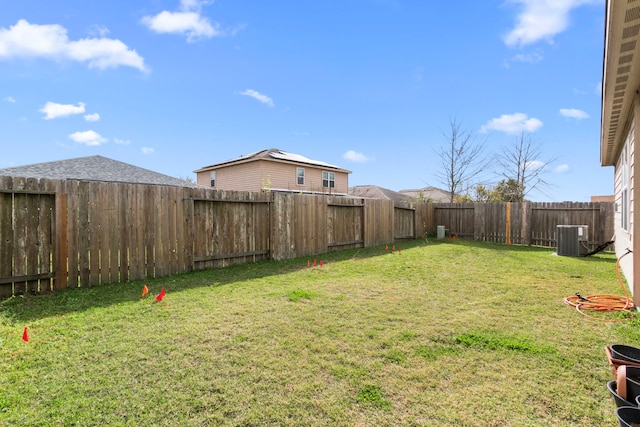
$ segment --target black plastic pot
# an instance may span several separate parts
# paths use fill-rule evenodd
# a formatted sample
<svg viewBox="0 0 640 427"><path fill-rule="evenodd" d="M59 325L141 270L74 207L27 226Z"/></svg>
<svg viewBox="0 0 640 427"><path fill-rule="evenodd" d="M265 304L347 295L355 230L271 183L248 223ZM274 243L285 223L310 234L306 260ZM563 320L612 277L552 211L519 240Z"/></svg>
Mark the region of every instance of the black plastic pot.
<svg viewBox="0 0 640 427"><path fill-rule="evenodd" d="M618 360L629 361L635 363L640 363L640 348L622 344L614 344L610 346L610 351L613 358Z"/></svg>
<svg viewBox="0 0 640 427"><path fill-rule="evenodd" d="M633 402L636 402L636 398L640 395L640 383L630 378L628 372L627 373L627 377L626 381L627 393L626 400Z"/></svg>
<svg viewBox="0 0 640 427"><path fill-rule="evenodd" d="M620 427L631 427L633 423L640 423L640 408L632 406L624 406L616 409L616 415L618 419Z"/></svg>
<svg viewBox="0 0 640 427"><path fill-rule="evenodd" d="M618 408L628 406L633 407L637 407L635 401L631 402L623 398L617 394L617 387L616 380L611 380L607 382L607 387L609 391L612 395L614 399L615 403Z"/></svg>
<svg viewBox="0 0 640 427"><path fill-rule="evenodd" d="M633 381L639 384L640 384L640 368L639 366L627 365L626 368L626 374L627 378L629 381Z"/></svg>

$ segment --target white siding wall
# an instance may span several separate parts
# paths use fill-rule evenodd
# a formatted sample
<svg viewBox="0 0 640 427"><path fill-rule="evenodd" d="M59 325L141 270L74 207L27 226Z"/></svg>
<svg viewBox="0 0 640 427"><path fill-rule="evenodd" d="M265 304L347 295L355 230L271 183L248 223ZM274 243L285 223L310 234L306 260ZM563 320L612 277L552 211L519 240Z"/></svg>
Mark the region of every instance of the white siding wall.
<svg viewBox="0 0 640 427"><path fill-rule="evenodd" d="M635 143L634 132L635 126L632 125L626 136L626 141L622 151L628 150L628 162L629 176L628 189L629 223L627 231L622 228L622 214L623 204L622 200L623 178L623 171L622 156L619 156L615 167L615 197L616 209L614 218L615 222L615 240L616 254L619 258L626 254L628 249L633 250L634 210L634 183ZM633 294L633 256L629 255L623 257L620 263L621 269L629 285L630 290Z"/></svg>
<svg viewBox="0 0 640 427"><path fill-rule="evenodd" d="M250 191L260 191L264 188L269 188L274 190L327 192L322 187L322 173L324 169L308 165L297 165L272 161L259 160L245 163L237 163L229 166L216 169L216 189L225 190ZM334 193L348 193L348 173L335 171L335 187L330 191ZM197 184L210 186L210 171L197 173ZM297 185L297 178L296 171L298 167L303 167L305 171L305 182L304 186Z"/></svg>

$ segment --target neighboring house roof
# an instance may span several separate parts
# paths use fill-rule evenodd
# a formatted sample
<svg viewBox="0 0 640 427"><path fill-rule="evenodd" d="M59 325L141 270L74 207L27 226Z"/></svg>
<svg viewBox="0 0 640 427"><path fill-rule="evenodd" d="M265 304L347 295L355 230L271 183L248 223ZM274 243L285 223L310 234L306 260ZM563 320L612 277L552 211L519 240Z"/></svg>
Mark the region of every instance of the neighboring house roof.
<svg viewBox="0 0 640 427"><path fill-rule="evenodd" d="M376 199L392 200L394 201L401 202L412 201L411 197L389 189L373 185L364 185L360 186L349 187L349 195L357 197Z"/></svg>
<svg viewBox="0 0 640 427"><path fill-rule="evenodd" d="M636 2L624 0L607 0L606 5L605 32L602 85L602 101L600 146L601 162L602 166L614 166L617 159L617 155L627 136L626 131L630 114L634 111L633 106L636 95L636 90L640 85L640 35L638 29L640 18L639 8Z"/></svg>
<svg viewBox="0 0 640 427"><path fill-rule="evenodd" d="M435 187L429 186L421 189L400 190L400 194L401 193L410 197L414 199L435 202L449 202L451 198L451 193L447 191Z"/></svg>
<svg viewBox="0 0 640 427"><path fill-rule="evenodd" d="M131 183L164 185L188 187L200 187L196 184L186 180L176 178L126 163L101 156L93 156L41 163L0 169L0 176L8 176L32 178L61 179Z"/></svg>
<svg viewBox="0 0 640 427"><path fill-rule="evenodd" d="M347 173L351 173L351 171L322 161L313 160L301 155L286 152L275 148L271 148L255 152L230 160L203 167L193 172L196 173L223 167L230 166L236 164L260 160L264 160L277 161L296 164L304 164L338 171Z"/></svg>

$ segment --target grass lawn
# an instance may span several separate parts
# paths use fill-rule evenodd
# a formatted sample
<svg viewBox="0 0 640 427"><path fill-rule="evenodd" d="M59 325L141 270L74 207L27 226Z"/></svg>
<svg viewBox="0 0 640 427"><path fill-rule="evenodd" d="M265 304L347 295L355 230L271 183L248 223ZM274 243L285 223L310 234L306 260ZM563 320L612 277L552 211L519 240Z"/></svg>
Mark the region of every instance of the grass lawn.
<svg viewBox="0 0 640 427"><path fill-rule="evenodd" d="M0 303L0 425L31 426L163 425L170 426L590 426L617 425L614 402L605 387L612 375L604 350L605 344L620 343L640 346L640 320L613 323L590 320L562 302L565 295L601 293L623 295L616 278L614 254L600 254L587 258L557 257L552 249L487 244L458 240L419 240L396 245L402 252L378 247L322 255L323 266L307 266L307 259L260 263L192 273L173 277L59 292L48 296L14 298ZM161 303L153 302L163 286L167 295ZM21 341L23 327L28 326L30 342ZM145 283L151 294L140 297ZM619 313L602 316L610 319L623 316Z"/></svg>

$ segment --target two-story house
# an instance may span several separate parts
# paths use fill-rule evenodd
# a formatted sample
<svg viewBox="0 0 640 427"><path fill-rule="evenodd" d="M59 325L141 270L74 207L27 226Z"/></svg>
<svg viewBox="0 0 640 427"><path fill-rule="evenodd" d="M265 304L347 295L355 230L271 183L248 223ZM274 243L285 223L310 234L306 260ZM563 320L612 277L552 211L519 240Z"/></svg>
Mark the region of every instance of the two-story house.
<svg viewBox="0 0 640 427"><path fill-rule="evenodd" d="M221 190L250 191L268 191L346 195L348 191L348 176L352 171L320 161L312 160L301 155L286 152L276 149L268 149L256 152L227 161L203 167L195 171L198 184Z"/></svg>

